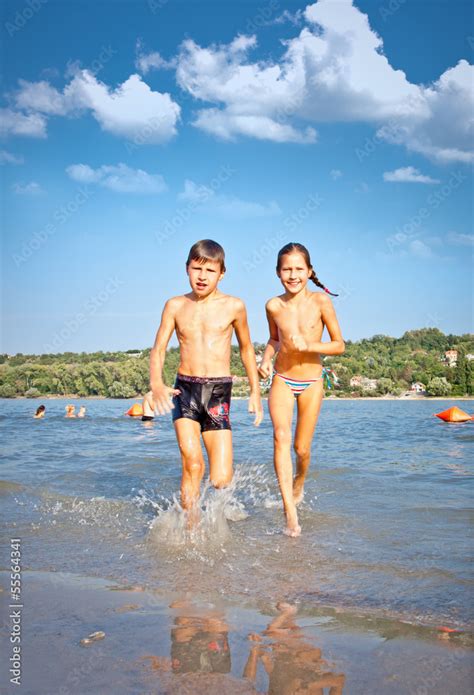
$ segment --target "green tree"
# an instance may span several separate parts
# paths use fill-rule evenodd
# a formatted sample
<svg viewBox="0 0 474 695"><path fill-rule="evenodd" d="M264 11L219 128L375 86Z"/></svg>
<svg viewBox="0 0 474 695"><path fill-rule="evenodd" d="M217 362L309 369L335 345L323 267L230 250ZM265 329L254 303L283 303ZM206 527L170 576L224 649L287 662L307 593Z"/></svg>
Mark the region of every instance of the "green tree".
<svg viewBox="0 0 474 695"><path fill-rule="evenodd" d="M432 396L448 396L451 391L451 384L443 377L435 377L429 381L426 389L427 395Z"/></svg>

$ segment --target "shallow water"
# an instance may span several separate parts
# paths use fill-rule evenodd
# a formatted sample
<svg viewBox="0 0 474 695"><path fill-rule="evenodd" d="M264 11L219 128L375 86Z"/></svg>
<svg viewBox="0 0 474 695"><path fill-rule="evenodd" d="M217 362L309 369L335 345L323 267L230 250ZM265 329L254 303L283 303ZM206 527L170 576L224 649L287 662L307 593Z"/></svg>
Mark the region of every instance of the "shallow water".
<svg viewBox="0 0 474 695"><path fill-rule="evenodd" d="M146 423L122 416L131 402L120 400L88 400L85 420L67 420L63 417L65 402L84 402L47 399L45 420L32 420L31 415L39 402L1 400L0 430L3 444L0 466L1 520L4 536L22 537L24 567L108 578L157 590L189 592L214 601L217 596L254 608L283 600L305 605L342 607L375 615L392 616L420 624L466 627L472 619L471 533L473 423L448 425L431 416L453 402L351 401L325 401L313 443L313 458L299 519L304 533L296 540L282 534L283 516L272 464L272 436L268 413L260 428L254 428L244 400L232 402L236 480L231 490L216 491L203 485L201 524L191 538L176 499L180 478L180 460L171 423L167 417Z"/></svg>

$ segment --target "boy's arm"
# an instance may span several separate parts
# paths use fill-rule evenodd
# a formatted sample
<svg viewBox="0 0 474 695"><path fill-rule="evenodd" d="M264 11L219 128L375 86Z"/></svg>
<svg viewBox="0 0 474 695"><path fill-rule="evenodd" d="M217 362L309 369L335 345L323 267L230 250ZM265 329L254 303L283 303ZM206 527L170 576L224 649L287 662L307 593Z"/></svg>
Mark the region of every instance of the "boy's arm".
<svg viewBox="0 0 474 695"><path fill-rule="evenodd" d="M238 300L235 319L233 325L239 345L241 358L248 377L250 386L249 411L255 413L254 425L258 426L262 420L263 414L260 392L259 380L254 349L251 342L245 306L243 302Z"/></svg>
<svg viewBox="0 0 474 695"><path fill-rule="evenodd" d="M166 386L163 381L162 372L166 354L166 349L172 334L175 328L175 304L172 300L168 300L163 310L160 325L156 335L155 342L150 354L150 383L154 405L160 414L164 414L171 411L170 399L173 395L178 394L179 390L173 389Z"/></svg>
<svg viewBox="0 0 474 695"><path fill-rule="evenodd" d="M336 355L343 354L345 350L345 345L341 331L331 299L326 295L321 294L319 298L320 302L321 318L329 333L331 341L327 342L317 341L306 343L297 336L293 336L293 342L296 349L307 352L315 352L326 355Z"/></svg>

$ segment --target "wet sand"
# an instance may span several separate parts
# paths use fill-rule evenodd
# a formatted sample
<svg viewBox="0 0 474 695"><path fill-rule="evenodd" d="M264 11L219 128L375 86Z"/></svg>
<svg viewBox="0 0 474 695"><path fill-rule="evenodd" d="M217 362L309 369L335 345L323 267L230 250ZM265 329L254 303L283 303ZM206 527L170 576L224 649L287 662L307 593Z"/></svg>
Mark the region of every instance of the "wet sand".
<svg viewBox="0 0 474 695"><path fill-rule="evenodd" d="M20 692L24 695L69 695L85 693L197 695L264 693L282 695L329 692L333 695L411 695L462 694L471 692L473 673L472 652L465 633L450 634L428 628L310 605L245 606L222 600L215 604L201 600L195 595L174 595L152 592L141 586L122 586L105 580L64 573L24 571L22 576L21 641L21 686L10 685L9 662L13 646L8 642L11 625L9 614L9 574L4 571L0 573L2 616L1 683L3 692ZM84 647L80 641L98 630L106 635Z"/></svg>

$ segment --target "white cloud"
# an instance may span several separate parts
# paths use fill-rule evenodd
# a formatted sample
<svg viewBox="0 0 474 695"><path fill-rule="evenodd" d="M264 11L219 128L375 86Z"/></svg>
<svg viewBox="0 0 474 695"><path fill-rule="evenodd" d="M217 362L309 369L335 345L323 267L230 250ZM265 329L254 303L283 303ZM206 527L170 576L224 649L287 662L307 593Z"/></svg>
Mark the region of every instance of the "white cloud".
<svg viewBox="0 0 474 695"><path fill-rule="evenodd" d="M13 110L9 108L0 108L0 136L14 135L43 138L46 137L46 119L40 114L25 114Z"/></svg>
<svg viewBox="0 0 474 695"><path fill-rule="evenodd" d="M456 245L470 246L474 245L474 234L467 234L459 233L452 231L450 231L447 236L448 243Z"/></svg>
<svg viewBox="0 0 474 695"><path fill-rule="evenodd" d="M184 186L184 191L178 194L178 199L193 202L204 202L216 194L211 188L198 184L186 178Z"/></svg>
<svg viewBox="0 0 474 695"><path fill-rule="evenodd" d="M473 110L472 67L465 60L443 73L437 82L427 86L410 83L402 70L394 69L384 54L382 38L370 27L368 17L348 0L319 0L304 10L306 25L296 37L282 41L285 51L279 60L251 61L248 52L257 45L255 36L239 36L229 44L201 47L189 38L180 47L176 76L178 84L195 98L211 104L199 110L194 125L226 140L239 135L271 140L310 143L316 141L315 130L302 130L301 122L359 121L372 123L379 128L379 136L439 161L468 161L472 159Z"/></svg>
<svg viewBox="0 0 474 695"><path fill-rule="evenodd" d="M266 116L233 114L228 111L222 111L212 108L199 111L194 125L225 140L232 140L237 135L245 135L259 139L277 142L312 143L316 142L317 137L316 132L313 128L309 127L300 132L291 125L280 123Z"/></svg>
<svg viewBox="0 0 474 695"><path fill-rule="evenodd" d="M389 182L410 182L428 184L438 184L440 181L429 176L421 174L418 169L417 169L412 166L401 168L399 168L393 171L388 172L384 172L383 177L384 181Z"/></svg>
<svg viewBox="0 0 474 695"><path fill-rule="evenodd" d="M342 177L342 171L338 169L332 169L330 172L330 174L331 178L335 181L340 178Z"/></svg>
<svg viewBox="0 0 474 695"><path fill-rule="evenodd" d="M15 100L17 108L49 115L65 115L70 108L64 95L46 81L32 82L20 79L19 84L20 86L15 95Z"/></svg>
<svg viewBox="0 0 474 695"><path fill-rule="evenodd" d="M216 194L212 189L188 179L187 179L184 186L184 190L178 195L178 199L192 202L196 204L196 208L204 210L210 213L235 218L249 218L273 216L281 214L281 209L275 201L264 204L243 200L236 197L222 194Z"/></svg>
<svg viewBox="0 0 474 695"><path fill-rule="evenodd" d="M32 182L25 184L16 183L12 185L12 189L14 193L22 195L36 195L44 192L40 185L36 182L32 181Z"/></svg>
<svg viewBox="0 0 474 695"><path fill-rule="evenodd" d="M409 251L414 255L421 258L425 259L432 258L433 254L432 250L429 246L419 239L414 239L409 244Z"/></svg>
<svg viewBox="0 0 474 695"><path fill-rule="evenodd" d="M294 25L298 25L302 23L304 15L303 10L300 9L293 13L286 9L273 20L266 23L271 24L283 24L289 22Z"/></svg>
<svg viewBox="0 0 474 695"><path fill-rule="evenodd" d="M428 111L424 117L418 116L400 118L395 128L386 130L381 136L394 144L403 144L410 149L442 163L474 161L473 145L474 139L474 91L473 87L474 67L465 60L460 60L456 66L445 71L433 85L422 89L423 100Z"/></svg>
<svg viewBox="0 0 474 695"><path fill-rule="evenodd" d="M176 67L176 59L167 60L162 57L158 51L147 53L143 50L143 46L141 41L137 39L136 50L136 54L135 67L143 74L147 74L152 69L172 69Z"/></svg>
<svg viewBox="0 0 474 695"><path fill-rule="evenodd" d="M7 164L23 164L24 160L23 156L18 156L5 150L0 150L0 165Z"/></svg>
<svg viewBox="0 0 474 695"><path fill-rule="evenodd" d="M115 135L132 139L145 137L147 143L160 143L168 140L176 134L176 126L180 113L180 108L167 93L154 92L138 75L132 75L114 90L99 81L89 71L81 71L65 89L65 94L80 105L90 110L103 129ZM150 123L154 123L155 127L150 129Z"/></svg>
<svg viewBox="0 0 474 695"><path fill-rule="evenodd" d="M20 80L20 87L15 96L17 107L32 112L28 115L16 114L10 116L10 131L13 132L18 115L25 120L24 130L29 123L30 131L36 126L36 132L31 134L45 136L46 121L44 115L72 115L77 116L89 110L104 130L118 136L133 140L139 140L141 144L146 144L166 142L176 134L176 128L180 115L180 107L168 94L154 91L136 74L131 75L127 80L114 89L101 82L88 70L80 70L61 92L44 81L33 83Z"/></svg>
<svg viewBox="0 0 474 695"><path fill-rule="evenodd" d="M168 189L162 176L158 174L150 174L143 170L139 169L133 169L122 163L117 165L104 165L96 169L84 164L73 164L66 168L66 172L72 179L81 183L94 183L119 193L158 194Z"/></svg>

